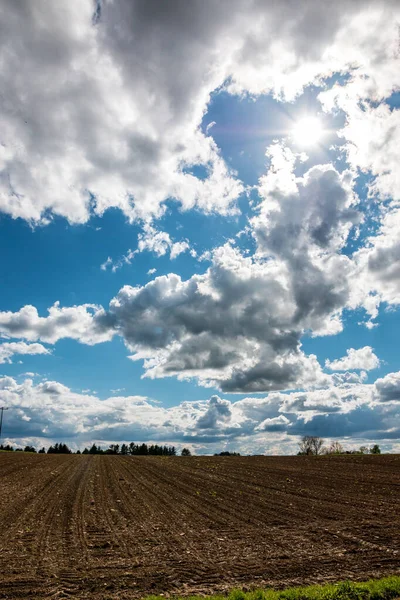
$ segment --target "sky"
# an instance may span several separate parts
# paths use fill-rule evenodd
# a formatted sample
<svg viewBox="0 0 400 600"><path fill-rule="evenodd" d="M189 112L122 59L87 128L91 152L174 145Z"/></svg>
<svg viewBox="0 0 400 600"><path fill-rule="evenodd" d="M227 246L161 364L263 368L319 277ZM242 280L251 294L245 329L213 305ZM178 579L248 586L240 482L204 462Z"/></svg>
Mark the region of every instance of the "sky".
<svg viewBox="0 0 400 600"><path fill-rule="evenodd" d="M296 454L301 436L314 434L351 448L378 443L385 452L400 452L400 176L398 167L400 142L400 4L395 0L338 2L234 0L72 0L62 3L49 0L3 0L0 8L0 406L6 406L1 443L42 447L61 440L76 449L95 443L164 442L202 455L227 450L250 454Z"/></svg>

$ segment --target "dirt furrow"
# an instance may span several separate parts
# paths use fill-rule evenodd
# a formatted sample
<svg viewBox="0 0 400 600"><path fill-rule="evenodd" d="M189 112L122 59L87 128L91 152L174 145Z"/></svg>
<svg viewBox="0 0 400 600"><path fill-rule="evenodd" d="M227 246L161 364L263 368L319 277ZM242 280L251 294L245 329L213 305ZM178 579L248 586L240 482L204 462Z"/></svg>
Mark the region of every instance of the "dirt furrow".
<svg viewBox="0 0 400 600"><path fill-rule="evenodd" d="M0 598L15 599L65 598L129 600L153 593L183 594L224 591L236 586L254 587L268 585L279 587L336 580L342 578L360 579L400 572L400 498L398 492L400 480L400 457L390 456L331 459L300 457L199 457L184 458L100 456L10 455L3 454L0 458Z"/></svg>

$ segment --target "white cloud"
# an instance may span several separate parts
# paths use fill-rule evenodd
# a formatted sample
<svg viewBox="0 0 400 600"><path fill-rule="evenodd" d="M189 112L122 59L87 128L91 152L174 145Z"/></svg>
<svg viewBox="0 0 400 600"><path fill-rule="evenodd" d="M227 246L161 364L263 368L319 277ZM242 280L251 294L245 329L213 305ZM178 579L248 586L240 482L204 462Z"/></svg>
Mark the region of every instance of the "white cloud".
<svg viewBox="0 0 400 600"><path fill-rule="evenodd" d="M189 240L182 240L175 243L167 232L158 230L153 226L149 224L143 224L143 230L138 237L138 246L136 250L129 249L125 255L114 261L110 257L99 267L103 270L110 268L112 272L115 272L125 265L131 264L136 254L146 251L152 252L159 257L166 255L169 251L171 261L184 252L189 251L193 258L196 256L196 251L190 248ZM150 269L153 273L157 271Z"/></svg>
<svg viewBox="0 0 400 600"><path fill-rule="evenodd" d="M187 240L183 240L178 242L173 242L170 236L167 232L158 230L154 227L146 223L143 227L143 232L139 234L138 241L138 252L148 251L153 252L158 256L163 256L169 252L171 260L175 259L180 254L190 249L190 246Z"/></svg>
<svg viewBox="0 0 400 600"><path fill-rule="evenodd" d="M209 123L208 124L206 127L206 133L208 134L212 127L213 127L217 124L215 123L217 122L213 121Z"/></svg>
<svg viewBox="0 0 400 600"><path fill-rule="evenodd" d="M46 348L41 344L38 343L28 344L24 342L5 342L0 344L0 364L11 363L13 355L28 355L51 354L50 350Z"/></svg>
<svg viewBox="0 0 400 600"><path fill-rule="evenodd" d="M100 265L100 269L104 271L106 271L109 266L111 268L112 264L113 266L113 262L111 258L111 257L108 257L105 262Z"/></svg>
<svg viewBox="0 0 400 600"><path fill-rule="evenodd" d="M366 346L358 349L351 348L346 351L346 356L332 361L326 359L325 366L333 371L362 370L366 370L366 371L378 368L380 365L380 359L374 354L373 350L370 346Z"/></svg>
<svg viewBox="0 0 400 600"><path fill-rule="evenodd" d="M99 328L94 320L95 314L100 320L105 314L102 308L88 304L70 307L61 307L57 301L48 311L48 317L40 317L36 308L29 305L24 306L17 312L6 311L0 312L0 335L16 338L24 338L30 341L40 340L47 343L53 344L63 338L71 338L87 344L93 344L110 340L113 334L109 331L105 331L103 327Z"/></svg>
<svg viewBox="0 0 400 600"><path fill-rule="evenodd" d="M285 431L290 421L288 418L283 415L281 415L272 418L268 418L261 422L255 429L257 431L263 431L267 432L274 431Z"/></svg>
<svg viewBox="0 0 400 600"><path fill-rule="evenodd" d="M375 382L376 393L377 397L380 402L400 402L400 371L395 373L390 373Z"/></svg>
<svg viewBox="0 0 400 600"><path fill-rule="evenodd" d="M181 379L196 377L201 384L215 386L226 392L259 392L329 385L333 376L324 374L315 355L306 356L301 349L301 338L305 331L319 336L341 331L341 313L349 298L349 276L352 272L351 260L341 253L353 224L359 220L350 173L339 174L331 165L313 167L301 179L294 176L295 157L284 147L275 145L270 149L272 168L260 182L262 201L251 223L257 244L256 256L245 256L228 244L213 251L211 266L203 275L194 275L185 282L176 274L159 277L144 286L124 286L111 302L108 311L87 305L68 308L52 307L48 318L39 318L33 307L26 307L17 313L0 313L0 330L9 335L54 342L62 337L71 337L85 343L94 343L111 339L114 334L122 336L134 360L143 360L146 377L176 376ZM172 249L169 235L148 225L139 241L139 250L148 249L160 254Z"/></svg>
<svg viewBox="0 0 400 600"><path fill-rule="evenodd" d="M91 212L101 214L109 207L118 207L130 219L160 216L166 200L173 197L184 209L229 212L243 188L223 161L212 138L199 130L211 93L224 85L232 93L272 93L277 97L294 98L306 85L337 72L351 71L358 87L371 93L387 95L392 87L399 7L397 2L339 1L328 5L305 1L295 6L288 0L273 4L232 0L227 11L225 2L209 5L201 0L192 1L189 9L186 2L173 2L162 8L156 0L143 4L132 0L104 1L93 25L93 3L89 0L72 0L59 6L50 0L17 2L6 0L1 5L1 19L8 24L0 42L8 54L0 69L1 102L3 115L0 151L0 208L5 213L33 221L49 222L52 214L62 215L74 223L86 222ZM203 180L191 175L190 168L199 164L205 166L209 175Z"/></svg>
<svg viewBox="0 0 400 600"><path fill-rule="evenodd" d="M124 286L106 309L89 304L65 308L55 304L43 318L33 306L0 313L0 334L52 343L68 337L90 345L122 336L134 360L143 360L147 377L196 377L200 383L232 392L254 392L324 386L339 378L324 374L315 355L305 356L300 343L305 331L313 336L338 333L342 328L342 309L362 305L375 317L379 301L398 302L396 207L391 206L378 235L352 258L345 251L351 229L361 223L363 215L353 190L356 169L370 170L376 177L375 189L384 198L397 187L394 171L398 124L397 113L380 103L397 86L393 48L399 11L397 3L339 2L325 7L309 1L294 11L292 2L268 3L232 1L228 15L222 2L209 9L202 1L172 3L161 11L158 3L104 2L96 26L92 25L92 3L74 0L59 8L47 0L32 3L4 2L0 10L8 26L1 42L7 45L9 58L0 68L4 124L1 135L1 210L15 217L47 222L51 213L63 215L72 222L86 222L91 211L101 214L112 205L119 208L130 218L144 221L137 248L115 261L109 256L100 268L115 270L132 260L136 252L148 251L174 258L184 251L194 252L187 240L174 241L151 222L163 213L164 201L174 197L185 209L230 212L243 187L227 169L211 136L203 135L199 128L212 92L223 84L231 93L271 93L290 100L306 86L337 71L351 78L321 97L326 109L343 108L349 117L342 133L352 169L340 172L331 164L314 166L301 177L296 176L296 160L300 158L278 143L267 149L271 167L259 182L260 203L250 225L257 246L255 257L244 256L228 244L198 258L212 262L207 272L184 281L173 273L137 287ZM204 181L189 173L199 163L207 168ZM364 123L372 133L370 139L363 137ZM389 145L387 155L381 151L384 141ZM379 106L365 101L374 98Z"/></svg>
<svg viewBox="0 0 400 600"><path fill-rule="evenodd" d="M106 261L100 265L101 270L105 271L109 268L114 273L125 265L130 265L134 257L137 252L129 249L125 255L114 261L109 256Z"/></svg>
<svg viewBox="0 0 400 600"><path fill-rule="evenodd" d="M114 396L101 400L93 394L75 392L59 382L47 381L35 385L29 378L19 384L11 377L0 377L0 403L11 408L4 424L4 434L9 441L34 440L37 446L48 445L53 441L67 441L76 448L97 441L105 446L114 441L148 441L179 444L193 444L203 452L213 452L227 447L244 452L269 452L292 453L297 451L297 437L306 433L336 438L344 437L368 440L394 440L400 404L398 373L393 373L371 385L351 385L329 388L315 392L285 394L274 393L262 398L245 398L234 403L215 395L207 400L184 402L169 408L164 408L149 398L138 396ZM397 393L392 392L397 385Z"/></svg>
<svg viewBox="0 0 400 600"><path fill-rule="evenodd" d="M364 247L355 253L354 260L356 271L356 277L352 291L351 306L362 305L372 318L377 318L379 306L383 301L391 305L400 305L400 245L399 241L400 233L400 210L396 208L390 208L383 212L377 234L368 238L365 243Z"/></svg>

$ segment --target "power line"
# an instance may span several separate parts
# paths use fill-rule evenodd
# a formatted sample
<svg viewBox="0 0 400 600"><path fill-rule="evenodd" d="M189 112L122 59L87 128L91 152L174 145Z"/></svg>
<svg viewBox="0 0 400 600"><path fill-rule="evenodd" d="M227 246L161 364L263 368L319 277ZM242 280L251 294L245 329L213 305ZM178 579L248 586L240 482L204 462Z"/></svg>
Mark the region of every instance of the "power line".
<svg viewBox="0 0 400 600"><path fill-rule="evenodd" d="M3 420L3 416L4 410L8 410L10 408L8 407L0 407L1 414L0 417L0 441L1 439L2 426Z"/></svg>

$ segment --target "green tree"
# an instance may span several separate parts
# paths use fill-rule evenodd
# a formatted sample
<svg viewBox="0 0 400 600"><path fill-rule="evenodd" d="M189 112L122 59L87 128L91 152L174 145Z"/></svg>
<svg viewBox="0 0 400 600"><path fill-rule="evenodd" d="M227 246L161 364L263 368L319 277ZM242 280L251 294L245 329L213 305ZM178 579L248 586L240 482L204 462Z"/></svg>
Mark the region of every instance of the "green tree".
<svg viewBox="0 0 400 600"><path fill-rule="evenodd" d="M181 452L181 456L191 456L191 452L190 449L186 448L183 448Z"/></svg>
<svg viewBox="0 0 400 600"><path fill-rule="evenodd" d="M32 446L27 445L26 447L25 445L24 452L36 453L36 449Z"/></svg>
<svg viewBox="0 0 400 600"><path fill-rule="evenodd" d="M381 454L381 450L378 444L376 444L370 449L370 453L375 455L380 454Z"/></svg>

